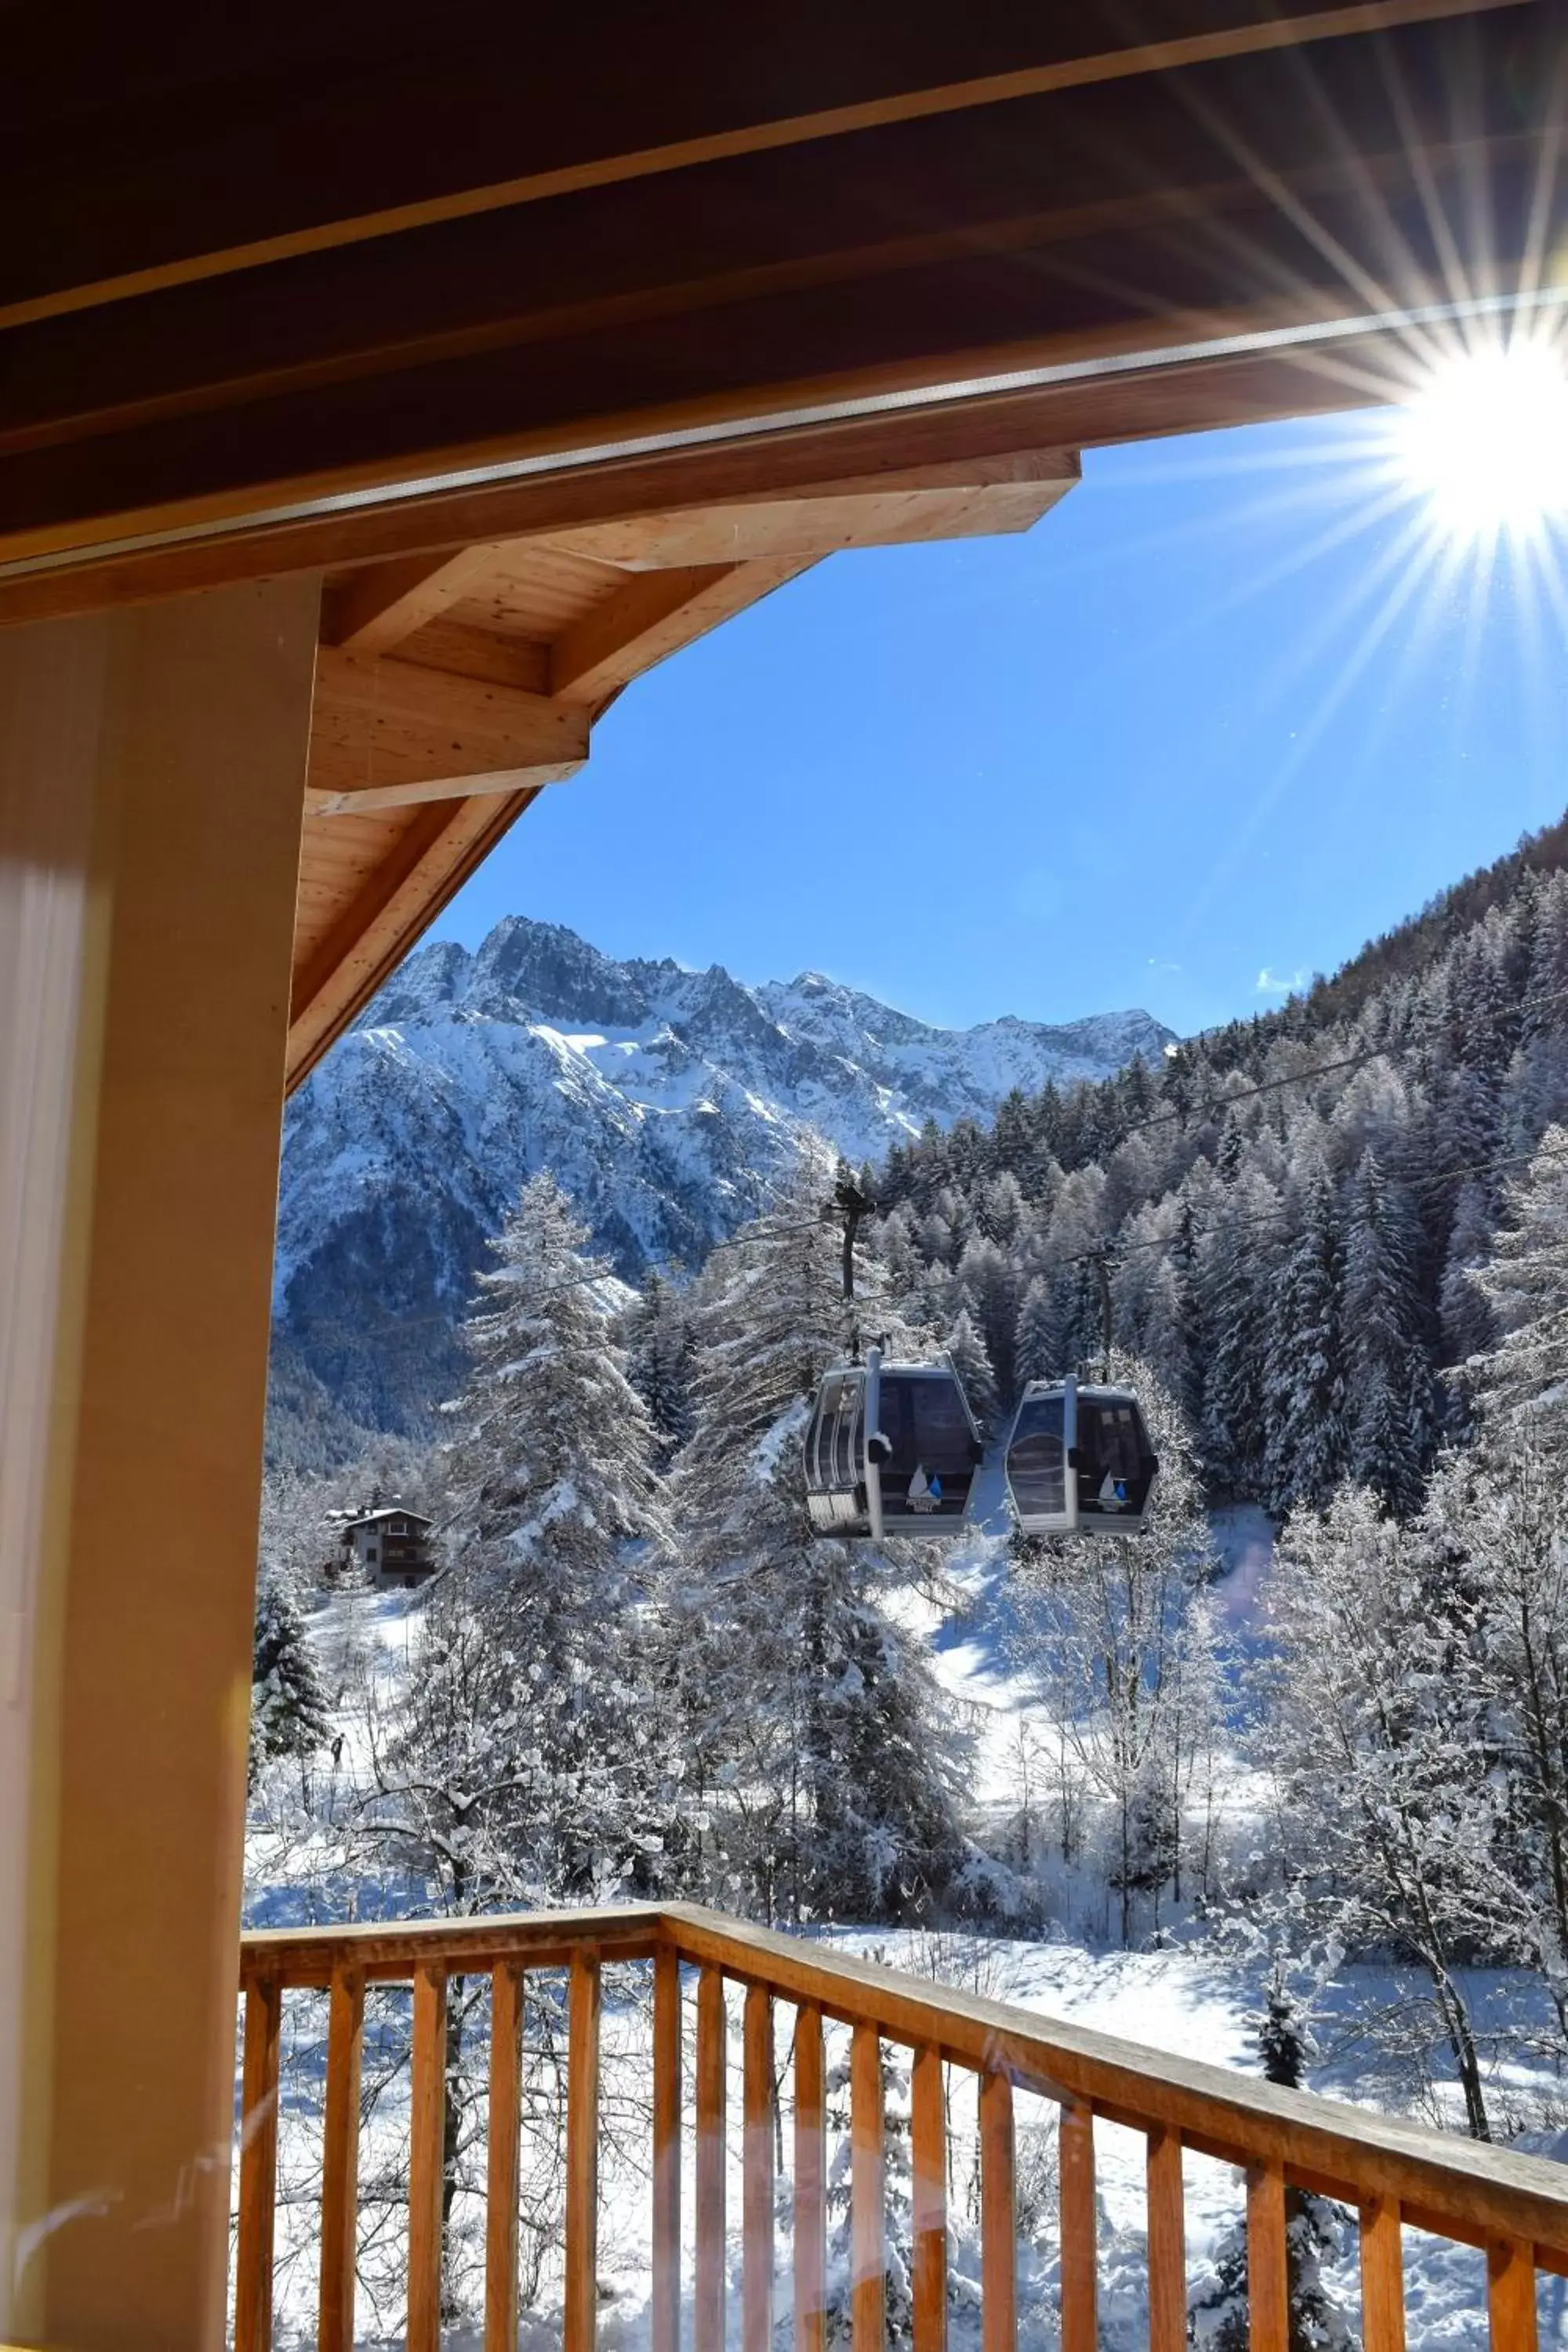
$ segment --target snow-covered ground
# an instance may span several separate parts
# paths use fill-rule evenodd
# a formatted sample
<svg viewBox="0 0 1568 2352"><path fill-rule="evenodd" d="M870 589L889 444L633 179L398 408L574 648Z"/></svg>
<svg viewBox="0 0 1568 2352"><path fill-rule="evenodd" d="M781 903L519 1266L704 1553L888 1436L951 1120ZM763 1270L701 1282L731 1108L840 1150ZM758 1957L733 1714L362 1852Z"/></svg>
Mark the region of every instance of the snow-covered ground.
<svg viewBox="0 0 1568 2352"><path fill-rule="evenodd" d="M1263 1989L1194 1938L1172 1948L1124 1952L1061 1930L1043 1940L844 1928L826 1937L836 1948L1152 2047L1257 2073L1251 2032ZM648 1971L608 1971L604 2033L600 2250L601 2334L608 2352L641 2352L647 2336L651 2083ZM1017 1809L1020 1727L1050 1736L1017 1658L1003 1547L982 1527L952 1567L956 1606L910 1601L907 1619L927 1633L936 1673L975 1725L978 1799L995 1812ZM408 1993L374 1987L367 2000L361 2178L359 2340L368 2347L401 2335L406 2221ZM563 1978L534 1975L525 2042L523 2346L531 2352L560 2340ZM313 2333L325 2013L320 1995L286 1998L278 2237L279 2337L285 2345ZM355 1692L388 1696L408 1673L423 1607L418 1596L342 1592L318 1612L315 1627L329 1687L342 1699L342 1750L316 1774L312 1808L327 1816L364 1764L368 1716ZM1103 2346L1130 2352L1147 2342L1142 2138L1105 2125L1097 2128ZM1357 2016L1397 2000L1403 1989L1390 1969L1342 1968L1319 2011L1313 2088L1367 2105L1442 2113L1443 2091L1396 2078L1357 2035ZM1026 2352L1049 2352L1056 2342L1055 2112L1044 2101L1018 2098L1020 2341ZM1408 2335L1413 2352L1458 2352L1487 2343L1484 2257L1412 2231L1406 2237ZM303 1836L283 1792L278 1827L253 1826L248 1916L253 1925L285 1923L355 1907L342 1881L325 1887L331 1830ZM973 2091L953 2075L950 2332L954 2352L973 2352L979 2342L977 2177ZM1229 2167L1192 2156L1186 2161L1189 2281L1201 2289L1217 2242L1242 2212L1242 2185ZM1215 1530L1226 1570L1220 1591L1238 1639L1247 1641L1268 1567L1268 1530L1260 1515L1234 1514ZM458 2193L450 2221L458 2305L447 2339L453 2352L478 2343L485 2209L477 2188ZM847 2034L829 2029L835 2280L842 2291L847 2167ZM905 2211L907 2062L889 2048L889 2239L897 2266ZM789 2313L789 2054L794 2012L781 2003L776 2022L782 2114L777 2308ZM1469 1987L1480 2029L1518 2036L1520 1985L1500 1971L1474 1975ZM1360 2295L1352 2228L1325 2280L1354 2336ZM1568 2339L1563 2281L1542 2281L1542 2344ZM468 1987L468 2049L480 2083L488 2033L483 1987ZM467 2177L483 2181L484 2100L479 2095L465 2125ZM1541 2084L1520 2060L1498 2070L1500 2113L1510 2089L1540 2105ZM731 2118L741 2111L739 1995L731 2006ZM1243 1816L1258 1793L1239 1769L1227 1780L1225 1801ZM687 2147L685 2288L691 2288L693 2162ZM731 2231L731 2341L740 2341L739 2242ZM739 2131L731 2132L731 2220L740 2217Z"/></svg>

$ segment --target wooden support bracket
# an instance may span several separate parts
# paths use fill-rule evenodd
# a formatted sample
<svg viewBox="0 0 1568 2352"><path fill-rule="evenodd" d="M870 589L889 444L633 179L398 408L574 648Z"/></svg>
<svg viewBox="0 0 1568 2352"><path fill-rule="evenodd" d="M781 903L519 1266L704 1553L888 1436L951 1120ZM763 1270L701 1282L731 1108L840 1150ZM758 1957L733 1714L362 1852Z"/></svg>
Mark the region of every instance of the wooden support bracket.
<svg viewBox="0 0 1568 2352"><path fill-rule="evenodd" d="M570 776L588 757L588 711L554 698L407 663L321 647L305 797L307 811L319 815L362 812L485 793L509 793Z"/></svg>

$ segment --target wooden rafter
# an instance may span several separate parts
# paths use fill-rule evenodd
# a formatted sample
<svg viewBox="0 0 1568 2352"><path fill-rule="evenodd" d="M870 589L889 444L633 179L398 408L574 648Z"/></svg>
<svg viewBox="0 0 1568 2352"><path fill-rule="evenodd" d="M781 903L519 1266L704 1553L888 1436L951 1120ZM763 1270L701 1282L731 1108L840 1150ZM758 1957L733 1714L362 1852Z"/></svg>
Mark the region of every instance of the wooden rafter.
<svg viewBox="0 0 1568 2352"><path fill-rule="evenodd" d="M794 562L734 562L668 569L631 575L622 588L562 632L550 651L552 692L557 699L597 707L644 671L807 566L808 559Z"/></svg>
<svg viewBox="0 0 1568 2352"><path fill-rule="evenodd" d="M362 655L387 654L425 625L445 614L475 580L482 577L493 556L492 547L481 544L436 555L415 555L359 571L332 592L323 615L323 642Z"/></svg>
<svg viewBox="0 0 1568 2352"><path fill-rule="evenodd" d="M648 110L644 138L504 179L452 189L178 255L0 301L0 330L101 308L310 256L720 162L1095 85L1523 4L1523 0L1340 0L1340 5L1302 6L1287 5L1239 6L1231 23L1181 26L1182 10L1164 37L1134 39L1105 12L1038 12L1028 42L1036 57L993 70L910 85L905 52L896 37L824 46L856 52L851 75L869 58L877 88L868 93L782 113L765 106L751 118L676 138L649 136L657 118ZM724 66L735 79L725 44ZM553 99L557 85L542 76Z"/></svg>
<svg viewBox="0 0 1568 2352"><path fill-rule="evenodd" d="M366 1001L458 885L544 785L574 773L587 755L592 721L634 678L839 547L1027 528L1078 479L1077 457L1053 448L1011 450L791 484L785 497L747 496L621 518L610 530L481 544L359 568L327 582L310 762L289 1058L290 1083L297 1083ZM728 561L679 562L692 548L731 550Z"/></svg>

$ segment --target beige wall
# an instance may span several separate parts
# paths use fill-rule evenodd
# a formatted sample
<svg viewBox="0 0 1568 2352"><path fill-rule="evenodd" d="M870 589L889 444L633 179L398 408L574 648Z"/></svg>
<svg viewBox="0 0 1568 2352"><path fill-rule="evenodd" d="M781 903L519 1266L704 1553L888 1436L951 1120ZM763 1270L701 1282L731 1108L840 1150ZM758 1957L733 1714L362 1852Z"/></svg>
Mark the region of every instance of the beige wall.
<svg viewBox="0 0 1568 2352"><path fill-rule="evenodd" d="M295 882L316 631L315 585L288 582L0 635L0 2337L73 2347L188 2347L221 2340L245 1749L268 1285Z"/></svg>

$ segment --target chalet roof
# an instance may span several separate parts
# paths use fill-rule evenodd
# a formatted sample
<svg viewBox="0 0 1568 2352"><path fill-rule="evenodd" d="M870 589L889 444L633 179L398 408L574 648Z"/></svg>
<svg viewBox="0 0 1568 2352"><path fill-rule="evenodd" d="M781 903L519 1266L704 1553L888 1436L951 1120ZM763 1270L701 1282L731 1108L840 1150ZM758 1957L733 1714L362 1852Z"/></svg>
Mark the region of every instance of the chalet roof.
<svg viewBox="0 0 1568 2352"><path fill-rule="evenodd" d="M428 1528L434 1524L431 1518L405 1506L394 1504L354 1514L342 1521L343 1532L349 1532L355 1528L374 1524L394 1517L409 1520L420 1528Z"/></svg>

